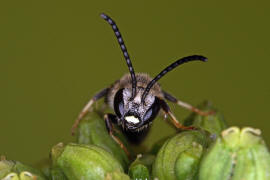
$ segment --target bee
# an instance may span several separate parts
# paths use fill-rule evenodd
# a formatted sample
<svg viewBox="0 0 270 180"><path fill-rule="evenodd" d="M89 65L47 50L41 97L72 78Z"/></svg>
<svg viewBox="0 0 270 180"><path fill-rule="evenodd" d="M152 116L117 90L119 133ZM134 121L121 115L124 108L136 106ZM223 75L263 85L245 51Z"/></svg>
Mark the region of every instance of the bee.
<svg viewBox="0 0 270 180"><path fill-rule="evenodd" d="M72 127L72 134L74 134L81 119L88 113L95 102L104 97L105 98L105 102L110 108L114 110L115 114L109 113L104 115L105 124L109 134L121 147L128 155L128 152L123 144L114 134L114 128L113 123L120 127L124 134L134 143L140 142L146 135L153 121L161 110L168 116L169 116L174 126L180 129L193 129L193 127L188 127L181 124L179 122L171 111L169 106L165 100L178 104L180 106L204 116L209 114L196 108L191 105L176 98L172 95L162 89L160 85L156 82L170 71L182 64L193 61L207 61L206 57L199 55L188 56L180 59L174 62L164 69L156 76L152 78L148 75L144 73L135 73L129 54L120 32L115 22L106 14L102 13L101 17L111 25L119 44L127 64L129 70L129 74L125 74L121 79L116 81L110 86L100 91L91 99L89 101L79 114L79 115Z"/></svg>

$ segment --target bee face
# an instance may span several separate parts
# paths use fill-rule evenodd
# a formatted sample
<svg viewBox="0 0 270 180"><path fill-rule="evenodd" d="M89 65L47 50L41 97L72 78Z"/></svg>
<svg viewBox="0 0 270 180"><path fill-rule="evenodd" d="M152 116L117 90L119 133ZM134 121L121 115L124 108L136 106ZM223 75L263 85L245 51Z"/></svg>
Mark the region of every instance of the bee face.
<svg viewBox="0 0 270 180"><path fill-rule="evenodd" d="M160 109L160 105L159 100L157 97L150 94L146 97L144 102L142 102L142 98L141 98L144 91L144 88L143 88L138 87L137 90L136 96L132 99L132 89L130 88L124 88L119 90L116 94L114 98L114 108L115 112L119 119L119 124L121 124L124 129L131 131L137 131L143 128L144 127L148 127L149 123L155 118L158 113Z"/></svg>

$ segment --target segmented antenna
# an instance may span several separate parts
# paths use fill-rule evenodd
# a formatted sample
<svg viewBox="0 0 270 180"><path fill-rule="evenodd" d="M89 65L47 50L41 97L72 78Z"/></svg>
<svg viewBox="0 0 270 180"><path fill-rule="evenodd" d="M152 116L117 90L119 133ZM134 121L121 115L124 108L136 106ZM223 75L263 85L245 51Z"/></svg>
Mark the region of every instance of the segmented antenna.
<svg viewBox="0 0 270 180"><path fill-rule="evenodd" d="M180 59L176 61L167 67L163 70L150 82L148 84L143 93L142 97L142 101L144 104L144 101L147 95L154 84L162 77L167 73L175 68L180 65L184 63L197 60L206 62L207 60L207 58L203 56L197 55L191 55L193 56L188 56Z"/></svg>
<svg viewBox="0 0 270 180"><path fill-rule="evenodd" d="M133 99L135 97L136 93L136 88L137 82L134 70L128 53L122 37L120 32L115 22L107 15L103 13L102 12L101 17L108 22L111 26L117 38L118 42L120 46L124 56L126 60L127 66L128 66L132 81L132 95L131 99Z"/></svg>

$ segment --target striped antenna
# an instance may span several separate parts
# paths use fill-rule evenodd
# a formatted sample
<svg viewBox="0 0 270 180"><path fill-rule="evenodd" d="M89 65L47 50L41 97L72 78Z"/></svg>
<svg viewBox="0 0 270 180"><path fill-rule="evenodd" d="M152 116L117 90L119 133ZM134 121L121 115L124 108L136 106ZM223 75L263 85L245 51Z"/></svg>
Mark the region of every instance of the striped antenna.
<svg viewBox="0 0 270 180"><path fill-rule="evenodd" d="M162 77L167 73L175 68L180 65L184 63L197 60L206 62L207 60L207 58L203 56L197 55L191 55L193 56L188 56L180 59L176 61L167 67L163 70L150 82L148 84L143 93L142 97L142 101L144 104L144 101L147 95L154 84Z"/></svg>
<svg viewBox="0 0 270 180"><path fill-rule="evenodd" d="M111 26L115 34L122 51L124 56L126 60L127 66L128 66L132 81L132 95L131 99L133 99L135 97L136 93L136 88L137 82L134 70L128 53L122 37L120 32L115 22L107 15L103 13L102 12L101 17L108 22Z"/></svg>

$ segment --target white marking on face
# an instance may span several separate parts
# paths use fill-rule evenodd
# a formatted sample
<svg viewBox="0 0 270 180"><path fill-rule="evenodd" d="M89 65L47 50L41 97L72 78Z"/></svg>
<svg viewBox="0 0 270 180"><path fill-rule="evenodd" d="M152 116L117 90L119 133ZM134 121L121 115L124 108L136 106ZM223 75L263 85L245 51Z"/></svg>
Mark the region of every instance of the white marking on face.
<svg viewBox="0 0 270 180"><path fill-rule="evenodd" d="M141 97L139 93L134 99L133 101L138 104L141 103Z"/></svg>
<svg viewBox="0 0 270 180"><path fill-rule="evenodd" d="M139 119L133 116L126 116L125 118L127 122L131 123L136 124L140 122Z"/></svg>

